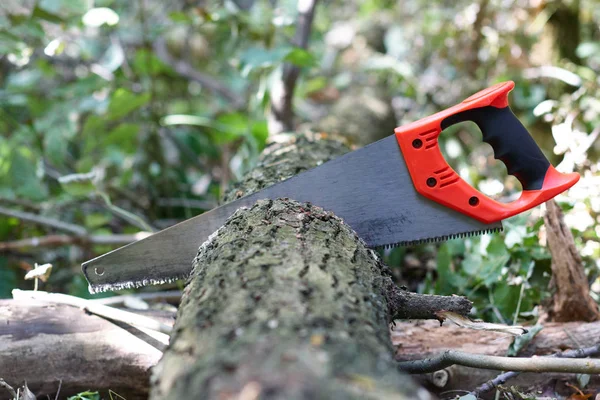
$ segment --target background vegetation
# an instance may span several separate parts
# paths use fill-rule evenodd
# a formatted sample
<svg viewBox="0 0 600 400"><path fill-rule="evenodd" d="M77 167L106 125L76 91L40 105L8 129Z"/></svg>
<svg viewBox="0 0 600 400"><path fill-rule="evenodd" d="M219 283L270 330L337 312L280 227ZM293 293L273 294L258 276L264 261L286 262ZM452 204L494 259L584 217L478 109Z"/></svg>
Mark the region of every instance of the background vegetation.
<svg viewBox="0 0 600 400"><path fill-rule="evenodd" d="M368 0L359 2L329 1L318 5L308 51L292 46L297 2L246 0L211 2L134 0L2 0L0 10L0 297L9 297L12 288L33 286L22 278L34 264L53 263L53 273L42 289L89 297L79 263L115 247L98 240L161 229L214 207L227 185L249 171L269 137L267 114L272 86L286 61L302 69L294 100L299 129L342 135L356 147L392 133L392 128L453 105L474 92L499 81L514 80L517 85L510 98L511 105L559 171L580 171L583 181L559 199L584 259L596 301L600 297L599 155L600 111L600 3L595 0L556 1L552 0L408 1ZM396 249L384 254L400 282L419 292L466 295L475 302L478 315L486 320L507 322L535 318L538 304L550 294L550 262L539 208L505 222L504 233L456 240L442 244ZM443 136L443 152L457 171L483 192L505 201L518 197L520 186L494 158L475 126L467 123L449 129Z"/></svg>

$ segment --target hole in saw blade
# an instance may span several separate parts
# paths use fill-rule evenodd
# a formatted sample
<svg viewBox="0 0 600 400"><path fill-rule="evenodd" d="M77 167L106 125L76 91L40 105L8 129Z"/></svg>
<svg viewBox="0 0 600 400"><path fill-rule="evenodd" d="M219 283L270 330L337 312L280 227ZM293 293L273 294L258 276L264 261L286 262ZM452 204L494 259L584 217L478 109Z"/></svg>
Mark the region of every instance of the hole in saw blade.
<svg viewBox="0 0 600 400"><path fill-rule="evenodd" d="M100 276L104 275L105 271L104 267L95 267L94 272L95 270L96 275Z"/></svg>

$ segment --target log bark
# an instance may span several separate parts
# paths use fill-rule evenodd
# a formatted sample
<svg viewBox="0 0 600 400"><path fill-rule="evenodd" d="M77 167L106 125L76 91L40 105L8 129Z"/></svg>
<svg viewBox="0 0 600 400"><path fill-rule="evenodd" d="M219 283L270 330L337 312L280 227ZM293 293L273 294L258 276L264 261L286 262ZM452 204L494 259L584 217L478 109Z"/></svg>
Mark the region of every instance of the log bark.
<svg viewBox="0 0 600 400"><path fill-rule="evenodd" d="M129 399L147 399L149 371L160 359L162 352L141 338L101 318L86 314L83 310L70 306L52 305L31 301L0 300L0 377L13 387L21 386L25 380L30 390L38 395L54 395L61 381L60 399L90 389L99 391L106 396L109 389ZM1 389L0 398L6 398L7 394Z"/></svg>
<svg viewBox="0 0 600 400"><path fill-rule="evenodd" d="M392 355L388 326L391 317L388 300L391 278L389 272L373 251L369 250L350 228L335 216L317 207L287 199L260 201L249 209L240 209L201 247L194 261L194 269L184 293L170 345L153 374L151 399L214 398L224 399L233 398L301 399L326 398L382 398L386 397L418 399L430 398L428 393L413 383L412 379L397 372ZM251 190L285 179L276 171L298 171L315 161L309 148L341 149L326 139L321 143L305 139L299 139L304 148L296 147L298 141L268 149L273 158L249 175L247 182ZM243 182L233 191L235 196L248 193Z"/></svg>
<svg viewBox="0 0 600 400"><path fill-rule="evenodd" d="M559 322L580 321L595 321L600 320L600 313L598 305L590 295L589 283L585 272L581 258L576 248L573 236L570 230L565 224L563 214L559 206L553 199L546 203L546 212L544 219L548 244L552 257L552 280L554 284L555 291L547 308L548 320Z"/></svg>
<svg viewBox="0 0 600 400"><path fill-rule="evenodd" d="M452 324L445 324L441 327L435 321L420 321L415 323L397 322L391 333L393 343L396 347L396 359L401 361L421 359L452 349L489 355L505 356L513 337L492 332L477 331L461 328ZM536 336L518 355L524 357L547 355L566 350L575 349L597 345L600 337L600 321L588 323L582 322L560 323L547 323ZM438 394L455 390L464 390L469 391L497 376L501 372L465 367L456 365L431 374L416 375L415 379L433 393ZM559 393L568 394L574 393L565 383L578 385L576 374L543 373L545 374L522 373L518 377L507 382L506 386L516 385L524 389L545 387L552 385ZM600 375L591 376L587 389L600 390ZM492 391L488 398L495 398Z"/></svg>

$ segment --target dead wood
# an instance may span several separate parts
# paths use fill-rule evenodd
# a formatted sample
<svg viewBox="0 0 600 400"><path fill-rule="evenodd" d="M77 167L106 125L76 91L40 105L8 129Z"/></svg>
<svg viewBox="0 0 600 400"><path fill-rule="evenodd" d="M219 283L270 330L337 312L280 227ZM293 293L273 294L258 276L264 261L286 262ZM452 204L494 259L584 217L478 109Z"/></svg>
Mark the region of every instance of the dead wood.
<svg viewBox="0 0 600 400"><path fill-rule="evenodd" d="M396 360L419 360L451 349L480 354L505 356L513 337L492 332L467 330L451 324L445 324L441 327L435 321L420 321L418 322L397 322L391 333L392 341L396 347ZM566 350L592 346L598 344L600 336L600 322L547 323L530 344L517 354L522 357L548 355ZM438 395L455 390L464 390L469 391L497 376L500 372L454 365L439 372L413 376L425 387ZM572 393L565 383L577 384L576 374L547 373L541 374L523 373L506 384L529 388L554 386L561 393ZM600 376L593 375L588 388L600 390Z"/></svg>
<svg viewBox="0 0 600 400"><path fill-rule="evenodd" d="M547 307L548 319L557 322L580 321L595 321L600 320L600 312L597 304L589 294L589 284L586 276L581 258L576 248L572 233L565 223L562 211L553 199L546 203L546 212L544 220L548 245L552 256L552 262L551 266L555 291Z"/></svg>
<svg viewBox="0 0 600 400"><path fill-rule="evenodd" d="M29 388L38 395L54 395L62 380L61 398L91 389L98 390L106 396L108 388L130 400L147 398L148 390L149 369L157 363L162 353L150 344L153 340L140 331L127 331L106 320L86 313L81 309L64 305L53 305L32 301L0 300L0 377L13 387L21 386L25 380ZM1 392L0 399L8 394Z"/></svg>

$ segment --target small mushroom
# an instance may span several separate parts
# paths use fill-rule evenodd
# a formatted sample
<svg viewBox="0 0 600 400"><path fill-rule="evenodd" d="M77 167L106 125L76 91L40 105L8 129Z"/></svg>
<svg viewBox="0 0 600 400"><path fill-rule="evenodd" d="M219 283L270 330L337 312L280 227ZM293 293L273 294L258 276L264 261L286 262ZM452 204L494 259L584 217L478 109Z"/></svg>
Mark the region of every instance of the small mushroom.
<svg viewBox="0 0 600 400"><path fill-rule="evenodd" d="M34 280L34 290L38 290L38 280L45 282L47 281L52 271L52 264L48 263L40 265L36 263L34 268L26 273L24 280Z"/></svg>

